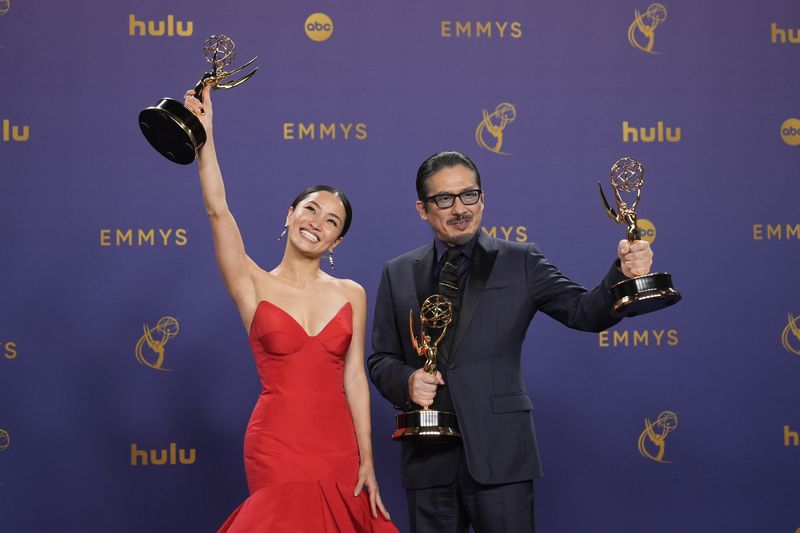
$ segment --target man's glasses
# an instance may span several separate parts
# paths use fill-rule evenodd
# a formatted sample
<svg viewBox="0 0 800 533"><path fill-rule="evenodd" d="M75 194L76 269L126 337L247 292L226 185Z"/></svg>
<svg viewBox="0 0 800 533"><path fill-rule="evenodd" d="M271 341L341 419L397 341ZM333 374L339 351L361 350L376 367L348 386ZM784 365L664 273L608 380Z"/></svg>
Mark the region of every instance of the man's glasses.
<svg viewBox="0 0 800 533"><path fill-rule="evenodd" d="M456 194L446 193L434 195L424 198L425 202L433 201L439 209L451 208L454 204L456 196L458 197L464 205L472 205L478 202L482 193L481 189L472 189Z"/></svg>

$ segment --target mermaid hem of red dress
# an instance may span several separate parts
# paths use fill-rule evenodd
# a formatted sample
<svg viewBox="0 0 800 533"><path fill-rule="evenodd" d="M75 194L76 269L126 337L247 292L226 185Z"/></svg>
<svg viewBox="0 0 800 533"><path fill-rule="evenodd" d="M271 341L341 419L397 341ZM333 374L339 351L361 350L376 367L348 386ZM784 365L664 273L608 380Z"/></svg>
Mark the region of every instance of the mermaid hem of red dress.
<svg viewBox="0 0 800 533"><path fill-rule="evenodd" d="M397 528L379 513L377 518L372 517L368 494L363 492L357 496L353 495L354 487L335 482L313 481L309 482L283 482L264 486L252 494L236 509L219 529L217 533L360 533L397 533Z"/></svg>

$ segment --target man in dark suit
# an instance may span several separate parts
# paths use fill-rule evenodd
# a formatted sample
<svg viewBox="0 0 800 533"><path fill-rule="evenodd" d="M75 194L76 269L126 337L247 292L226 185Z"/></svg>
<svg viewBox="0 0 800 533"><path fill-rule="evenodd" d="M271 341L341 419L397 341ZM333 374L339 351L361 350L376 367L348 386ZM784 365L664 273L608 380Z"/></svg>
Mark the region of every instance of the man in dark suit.
<svg viewBox="0 0 800 533"><path fill-rule="evenodd" d="M399 410L425 406L456 413L461 439L446 443L402 442L402 480L407 493L412 532L466 532L470 525L478 532L533 532L533 479L542 475L532 420L532 404L526 392L520 362L522 343L533 315L540 310L573 329L601 332L619 321L610 315L609 288L619 280L648 273L653 259L648 242L620 240L617 260L600 284L590 291L568 279L546 260L535 244L513 243L489 237L480 231L484 202L479 172L469 157L457 152L438 152L422 163L417 175L417 209L421 218L430 224L435 234L434 241L386 263L377 296L373 329L373 352L368 361L370 376L377 389ZM455 317L438 352L438 370L434 376L422 371L423 360L412 347L408 327L408 312L436 292L454 299Z"/></svg>

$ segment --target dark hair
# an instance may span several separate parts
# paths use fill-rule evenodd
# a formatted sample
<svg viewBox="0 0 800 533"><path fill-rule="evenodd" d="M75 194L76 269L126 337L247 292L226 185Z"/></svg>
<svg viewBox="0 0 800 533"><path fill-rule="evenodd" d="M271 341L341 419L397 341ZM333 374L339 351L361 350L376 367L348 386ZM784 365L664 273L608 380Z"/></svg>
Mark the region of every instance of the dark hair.
<svg viewBox="0 0 800 533"><path fill-rule="evenodd" d="M291 205L292 209L295 209L299 203L307 197L316 192L324 191L333 194L339 198L344 207L346 216L340 233L339 238L344 237L351 225L352 219L352 208L350 203L345 194L332 186L324 185L316 185L307 188L300 193L293 201Z"/></svg>
<svg viewBox="0 0 800 533"><path fill-rule="evenodd" d="M471 159L463 153L455 151L442 151L428 157L421 165L418 170L416 180L416 188L419 200L423 201L427 196L427 181L431 176L443 168L447 168L459 165L462 165L470 169L475 175L476 181L479 189L481 185L480 175L475 165Z"/></svg>

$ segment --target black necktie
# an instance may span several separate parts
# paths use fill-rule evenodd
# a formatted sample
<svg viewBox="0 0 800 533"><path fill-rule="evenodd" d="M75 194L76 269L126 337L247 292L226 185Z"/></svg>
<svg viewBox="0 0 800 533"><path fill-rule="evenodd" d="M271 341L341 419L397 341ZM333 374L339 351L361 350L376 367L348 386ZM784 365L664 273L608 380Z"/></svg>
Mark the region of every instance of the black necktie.
<svg viewBox="0 0 800 533"><path fill-rule="evenodd" d="M452 341L456 326L460 304L460 292L458 278L458 270L456 264L457 260L461 254L460 250L454 247L449 247L444 255L444 262L439 277L439 294L446 297L452 302L453 308L453 318L446 331L444 342L448 348L452 348Z"/></svg>

